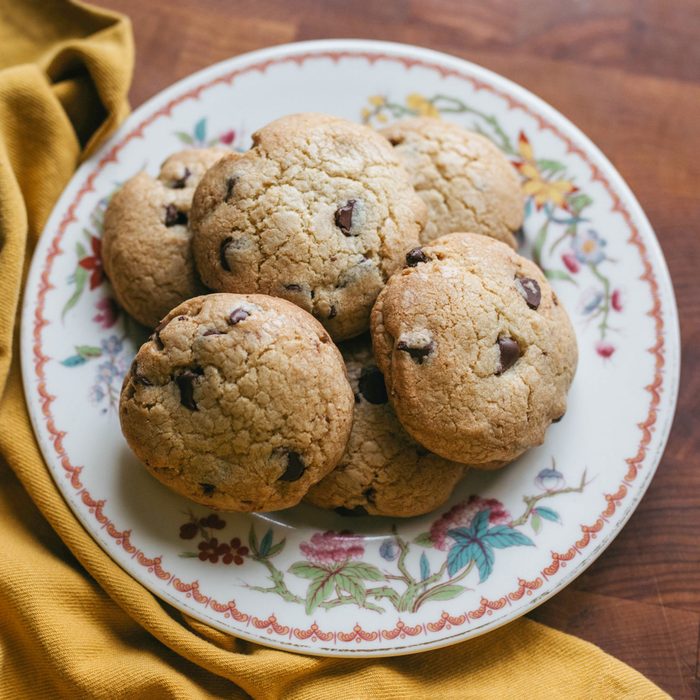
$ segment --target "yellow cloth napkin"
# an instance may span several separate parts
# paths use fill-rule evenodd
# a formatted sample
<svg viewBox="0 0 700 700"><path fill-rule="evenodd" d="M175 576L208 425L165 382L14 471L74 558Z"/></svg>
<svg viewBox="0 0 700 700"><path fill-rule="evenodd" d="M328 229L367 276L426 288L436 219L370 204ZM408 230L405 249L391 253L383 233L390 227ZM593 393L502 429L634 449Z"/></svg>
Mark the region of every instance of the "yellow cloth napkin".
<svg viewBox="0 0 700 700"><path fill-rule="evenodd" d="M41 697L132 698L138 697L375 698L526 698L549 697L594 698L655 698L667 696L640 674L587 643L523 618L477 640L414 656L371 660L314 658L271 650L224 635L189 619L154 597L110 560L81 527L58 493L38 451L25 407L18 360L17 309L26 268L38 236L56 198L80 161L127 113L126 95L134 62L129 20L116 14L58 0L0 0L0 392L0 451L6 461L0 460L0 696L7 698Z"/></svg>

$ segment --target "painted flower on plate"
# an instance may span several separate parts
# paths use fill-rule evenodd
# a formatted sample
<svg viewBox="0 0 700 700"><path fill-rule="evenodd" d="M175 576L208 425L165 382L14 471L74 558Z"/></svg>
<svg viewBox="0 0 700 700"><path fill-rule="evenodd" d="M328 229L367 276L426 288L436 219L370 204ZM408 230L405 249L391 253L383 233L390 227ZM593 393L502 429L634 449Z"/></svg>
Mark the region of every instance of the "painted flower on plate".
<svg viewBox="0 0 700 700"><path fill-rule="evenodd" d="M573 248L575 256L580 263L587 264L596 265L602 262L606 257L605 251L606 241L600 237L598 233L593 229L577 230L573 240Z"/></svg>
<svg viewBox="0 0 700 700"><path fill-rule="evenodd" d="M323 533L318 532L313 534L310 541L301 543L300 548L307 559L321 565L345 562L352 559L361 559L365 552L362 538L355 536L351 533L346 531L338 532L328 531Z"/></svg>

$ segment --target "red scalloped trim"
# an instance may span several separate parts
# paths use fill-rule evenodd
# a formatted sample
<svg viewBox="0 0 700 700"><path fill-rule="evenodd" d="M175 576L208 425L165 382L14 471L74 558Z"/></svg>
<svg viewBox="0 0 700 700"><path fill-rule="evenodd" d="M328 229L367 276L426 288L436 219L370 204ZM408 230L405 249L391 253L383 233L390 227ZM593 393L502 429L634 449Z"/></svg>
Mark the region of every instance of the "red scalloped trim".
<svg viewBox="0 0 700 700"><path fill-rule="evenodd" d="M622 214L631 232L628 242L637 247L644 269L641 279L649 284L654 304L648 314L655 322L656 344L647 350L655 357L654 379L644 388L650 393L651 401L646 419L638 424L642 434L637 453L626 460L628 470L616 493L605 497L607 506L592 526L581 525L583 537L564 553L552 552L552 562L540 572L545 579L551 577L577 556L604 527L628 493L627 486L635 480L646 456L657 414L663 380L664 355L663 320L659 290L647 250L629 212L600 170L592 163L587 154L554 126L522 103L490 85L458 71L424 61L372 52L313 52L269 60L230 72L182 94L149 116L103 156L76 195L52 240L40 278L37 307L34 314L33 345L34 367L38 381L36 389L55 451L67 476L91 514L103 525L109 535L151 573L163 580L167 579L176 590L195 601L228 618L280 635L305 640L373 642L380 638L391 640L461 626L501 609L544 585L541 577L529 582L519 578L516 590L494 601L482 597L479 608L456 616L443 612L435 622L410 627L399 621L392 630L366 631L357 623L350 632L321 630L315 622L307 629L293 628L278 623L274 614L263 620L238 610L234 600L224 604L200 593L198 581L184 582L161 567L161 556L149 558L130 543L131 530L120 531L102 512L106 500L94 500L78 479L83 467L71 465L62 443L66 433L55 428L50 406L56 398L47 392L44 365L52 358L42 353L42 330L49 323L43 315L47 293L54 288L49 281L54 259L63 252L59 245L69 224L77 221L75 211L85 194L94 191L95 178L108 163L117 161L118 154L133 138L142 138L146 127L162 117L169 116L176 105L191 99L199 99L202 92L218 84L230 84L240 75L254 71L265 72L270 66L290 62L301 65L309 59L328 58L336 62L346 57L363 58L372 64L379 60L398 62L408 68L418 66L434 70L444 77L452 76L468 82L477 90L486 90L505 100L510 109L519 109L535 119L541 129L550 131L563 141L569 152L579 156L591 169L591 179L601 183L613 200L613 211Z"/></svg>

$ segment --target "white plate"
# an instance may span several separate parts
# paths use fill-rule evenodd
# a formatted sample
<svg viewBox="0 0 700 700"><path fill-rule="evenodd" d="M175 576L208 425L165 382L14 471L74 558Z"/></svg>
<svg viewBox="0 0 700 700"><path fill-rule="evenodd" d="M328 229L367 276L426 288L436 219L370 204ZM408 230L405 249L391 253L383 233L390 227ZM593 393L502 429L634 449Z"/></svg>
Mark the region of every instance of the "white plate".
<svg viewBox="0 0 700 700"><path fill-rule="evenodd" d="M75 515L112 558L153 593L197 619L244 639L303 653L364 656L409 653L439 647L482 634L527 612L578 576L616 536L648 486L667 439L675 407L679 369L679 331L673 292L665 262L649 223L624 181L595 146L561 115L528 92L497 75L459 59L411 46L346 40L287 45L230 59L181 81L138 109L109 143L79 169L56 206L37 249L26 288L21 351L27 400L37 437L51 473ZM410 114L434 114L488 134L519 167L527 195L525 252L540 261L572 316L580 345L580 362L565 418L549 430L545 444L500 472L471 472L447 506L432 515L403 521L378 518L348 518L306 506L268 515L214 514L171 493L148 475L129 451L120 433L116 408L121 381L143 333L117 311L99 264L99 236L105 201L117 186L143 167L155 174L164 157L186 144L223 143L247 149L251 132L277 116L298 111L323 111L375 124ZM479 556L453 529L462 527L482 540Z"/></svg>

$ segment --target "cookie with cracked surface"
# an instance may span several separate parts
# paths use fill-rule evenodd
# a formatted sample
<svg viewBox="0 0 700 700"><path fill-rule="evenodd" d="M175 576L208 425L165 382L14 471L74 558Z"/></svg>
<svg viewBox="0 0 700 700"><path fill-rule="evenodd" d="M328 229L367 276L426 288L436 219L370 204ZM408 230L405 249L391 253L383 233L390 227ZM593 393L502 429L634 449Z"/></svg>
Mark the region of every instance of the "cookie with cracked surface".
<svg viewBox="0 0 700 700"><path fill-rule="evenodd" d="M106 273L110 280L117 300L124 309L141 323L152 328L176 305L205 291L195 270L188 220L192 199L196 186L207 169L229 151L222 148L187 149L174 154L162 164L159 175L155 178L143 171L127 181L112 197L105 213L102 243L102 254Z"/></svg>
<svg viewBox="0 0 700 700"><path fill-rule="evenodd" d="M305 500L321 508L338 509L341 514L363 515L367 514L397 517L410 517L430 512L448 500L458 482L464 475L466 467L433 454L414 441L402 428L389 402L383 377L375 363L369 338L364 336L341 347L355 397L353 428L343 457L334 470L310 489Z"/></svg>
<svg viewBox="0 0 700 700"><path fill-rule="evenodd" d="M406 250L418 244L420 231L425 222L426 207L408 182L408 176L386 139L368 127L322 114L297 114L280 118L253 134L253 147L239 158L225 158L206 174L196 192L192 208L193 246L198 270L205 284L214 290L241 293L264 293L285 298L315 315L337 341L368 331L370 309L387 278L401 266Z"/></svg>
<svg viewBox="0 0 700 700"><path fill-rule="evenodd" d="M123 433L134 452L154 476L177 492L197 502L215 508L240 511L269 511L297 505L309 488L332 470L343 454L351 427L354 401L341 356L325 329L311 316L286 300L260 295L213 294L190 299L170 312L140 349L125 380L120 401L120 418Z"/></svg>
<svg viewBox="0 0 700 700"><path fill-rule="evenodd" d="M523 225L524 201L518 176L514 168L500 150L488 138L452 123L429 117L401 120L380 131L390 142L411 176L414 187L428 207L428 221L423 230L421 241L428 242L447 233L469 231L493 237L517 249L515 233Z"/></svg>
<svg viewBox="0 0 700 700"><path fill-rule="evenodd" d="M565 310L539 268L501 242L476 234L449 234L408 254L406 268L393 276L379 296L372 313L371 329L377 363L386 378L389 397L404 428L421 444L443 457L482 468L494 468L489 462L511 461L528 448L542 443L547 426L565 413L567 393L577 366L577 346L574 331Z"/></svg>

